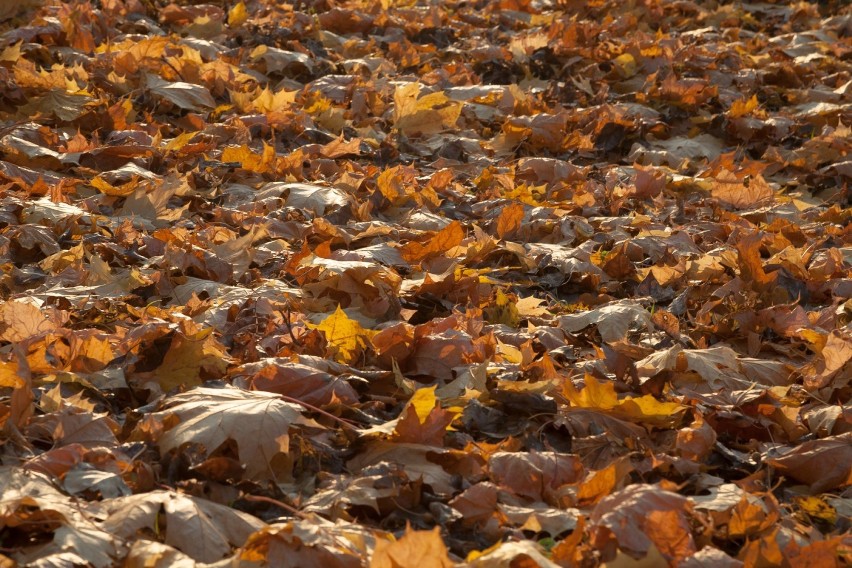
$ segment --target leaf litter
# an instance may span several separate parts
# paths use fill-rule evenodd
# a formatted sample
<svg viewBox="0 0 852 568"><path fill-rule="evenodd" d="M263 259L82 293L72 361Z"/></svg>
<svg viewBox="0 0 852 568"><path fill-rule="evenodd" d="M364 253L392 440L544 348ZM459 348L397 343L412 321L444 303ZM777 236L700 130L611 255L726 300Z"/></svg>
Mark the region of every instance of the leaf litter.
<svg viewBox="0 0 852 568"><path fill-rule="evenodd" d="M260 0L198 4L160 0L106 0L96 3L35 0L0 7L0 554L3 565L252 566L842 566L850 561L852 390L852 214L849 206L852 13L844 3L529 2L306 1L291 5Z"/></svg>

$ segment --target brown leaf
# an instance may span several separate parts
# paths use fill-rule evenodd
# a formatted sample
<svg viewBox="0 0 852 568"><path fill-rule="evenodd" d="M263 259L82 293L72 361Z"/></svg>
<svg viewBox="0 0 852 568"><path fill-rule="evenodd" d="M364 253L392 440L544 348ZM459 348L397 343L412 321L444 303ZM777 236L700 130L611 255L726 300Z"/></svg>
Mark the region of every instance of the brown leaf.
<svg viewBox="0 0 852 568"><path fill-rule="evenodd" d="M692 508L685 497L652 485L638 484L628 487L600 501L593 511L590 520L592 528L597 530L593 535L593 544L600 549L605 547L609 538L614 538L619 548L635 558L643 558L654 545L669 562L676 562L694 553L696 549L690 526L685 514Z"/></svg>
<svg viewBox="0 0 852 568"><path fill-rule="evenodd" d="M246 384L250 389L280 394L317 406L327 405L334 400L347 405L356 404L358 395L345 379L309 366L278 359L264 359L257 362L244 365L232 372L233 376L247 376Z"/></svg>
<svg viewBox="0 0 852 568"><path fill-rule="evenodd" d="M500 452L493 455L488 463L492 480L500 486L508 489L517 495L540 501L554 502L554 497L557 490L564 485L577 482L583 477L583 467L578 457L574 455L550 452L513 453Z"/></svg>
<svg viewBox="0 0 852 568"><path fill-rule="evenodd" d="M784 474L810 486L811 490L818 493L852 484L852 470L849 466L852 461L852 432L836 436L805 442L778 458L772 458L766 461Z"/></svg>

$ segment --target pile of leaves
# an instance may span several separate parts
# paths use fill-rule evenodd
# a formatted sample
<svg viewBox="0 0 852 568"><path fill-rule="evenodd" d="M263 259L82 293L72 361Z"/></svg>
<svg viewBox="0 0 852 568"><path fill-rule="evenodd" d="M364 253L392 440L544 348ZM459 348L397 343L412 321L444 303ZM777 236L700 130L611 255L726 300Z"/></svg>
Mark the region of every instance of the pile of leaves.
<svg viewBox="0 0 852 568"><path fill-rule="evenodd" d="M849 561L852 506L852 210L848 201L852 168L852 12L844 1L739 3L656 0L454 0L419 3L393 0L186 2L151 0L51 1L3 2L0 27L0 546L3 566L453 566L634 566L834 566Z"/></svg>

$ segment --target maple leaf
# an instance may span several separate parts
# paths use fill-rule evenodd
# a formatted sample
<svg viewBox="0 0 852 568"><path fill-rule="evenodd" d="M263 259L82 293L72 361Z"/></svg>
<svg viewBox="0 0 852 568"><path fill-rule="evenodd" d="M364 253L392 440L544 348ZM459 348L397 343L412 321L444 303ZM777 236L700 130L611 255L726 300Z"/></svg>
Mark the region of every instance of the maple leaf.
<svg viewBox="0 0 852 568"><path fill-rule="evenodd" d="M514 453L506 452L497 452L490 458L489 467L493 481L518 495L540 501L554 502L557 490L566 484L575 483L581 479L583 474L583 467L576 455L547 452Z"/></svg>
<svg viewBox="0 0 852 568"><path fill-rule="evenodd" d="M355 568L364 566L364 559L372 548L380 532L375 534L359 525L340 521L335 523L313 516L301 520L284 523L277 523L253 534L237 553L235 559L243 563L263 562L268 565L281 566L289 565L300 566L339 566L343 568Z"/></svg>
<svg viewBox="0 0 852 568"><path fill-rule="evenodd" d="M570 380L563 381L563 393L573 406L607 411L616 416L639 422L661 426L670 426L679 422L688 407L672 402L660 402L651 395L645 395L641 397L629 397L619 400L612 382L600 382L591 375L587 374L584 379L585 385L582 391L577 391Z"/></svg>
<svg viewBox="0 0 852 568"><path fill-rule="evenodd" d="M139 531L148 530L161 535L166 545L173 546L198 562L213 562L221 559L230 552L232 548L243 544L250 534L267 526L262 521L250 515L216 503L199 498L170 491L160 491L117 498L105 501L103 507L107 515L102 524L106 531L124 538L131 538ZM164 515L164 524L160 519L160 515Z"/></svg>
<svg viewBox="0 0 852 568"><path fill-rule="evenodd" d="M408 261L419 261L431 256L445 254L451 249L460 245L464 237L464 230L461 224L457 221L453 221L445 227L433 235L433 236L426 245L415 242L408 243L403 249L403 257Z"/></svg>
<svg viewBox="0 0 852 568"><path fill-rule="evenodd" d="M769 459L768 463L782 472L811 486L813 491L821 492L838 487L852 484L852 473L847 466L852 458L852 436L848 433L817 440L808 441L777 458Z"/></svg>
<svg viewBox="0 0 852 568"><path fill-rule="evenodd" d="M496 295L494 306L486 309L488 320L493 323L498 323L506 325L510 327L517 327L520 321L520 313L518 309L518 302L498 288Z"/></svg>
<svg viewBox="0 0 852 568"><path fill-rule="evenodd" d="M171 82L165 81L156 75L149 74L145 76L146 86L149 91L167 100L177 106L183 109L195 111L214 108L217 104L208 90L202 86L184 82Z"/></svg>
<svg viewBox="0 0 852 568"><path fill-rule="evenodd" d="M444 434L454 419L460 414L460 410L450 411L441 408L435 395L437 387L432 387L418 389L409 401L394 429L394 440L405 443L417 443L431 445L442 446Z"/></svg>
<svg viewBox="0 0 852 568"><path fill-rule="evenodd" d="M190 387L198 386L203 382L202 373L212 378L222 376L229 365L229 358L224 348L212 335L213 327L195 331L187 330L187 333L178 332L173 335L169 348L164 357L160 366L149 374L140 375L140 377L149 377L158 383L163 390L167 392L179 386Z"/></svg>
<svg viewBox="0 0 852 568"><path fill-rule="evenodd" d="M522 221L524 217L524 208L522 204L516 203L512 203L503 207L497 219L496 227L496 231L498 238L502 239L515 232L520 229Z"/></svg>
<svg viewBox="0 0 852 568"><path fill-rule="evenodd" d="M590 520L592 526L604 527L609 530L595 533L595 546L600 547L606 545L602 541L615 537L619 548L636 558L642 558L654 547L670 562L685 558L696 551L691 529L685 514L691 509L686 498L675 493L647 484L637 484L624 489L601 500L593 511Z"/></svg>
<svg viewBox="0 0 852 568"><path fill-rule="evenodd" d="M53 308L42 309L33 302L25 300L11 300L3 303L0 307L0 340L15 342L20 342L50 331L56 330L61 323L61 315Z"/></svg>
<svg viewBox="0 0 852 568"><path fill-rule="evenodd" d="M711 195L724 205L738 209L744 209L768 202L773 198L774 194L773 190L759 174L745 183L733 173L726 170L716 176L711 188Z"/></svg>
<svg viewBox="0 0 852 568"><path fill-rule="evenodd" d="M352 363L371 345L370 340L376 332L362 327L356 320L350 319L339 305L334 313L326 317L317 325L309 324L312 328L323 332L328 343L331 353L335 360L345 363Z"/></svg>
<svg viewBox="0 0 852 568"><path fill-rule="evenodd" d="M369 564L370 568L449 568L455 564L448 558L448 552L440 535L440 530L437 526L431 531L413 531L409 526L400 540L392 541L380 539L376 541L376 545Z"/></svg>
<svg viewBox="0 0 852 568"><path fill-rule="evenodd" d="M616 302L582 313L560 316L558 325L569 332L579 331L591 325L595 325L604 343L624 339L632 325L637 325L641 327L651 327L652 323L650 315L642 305L633 300Z"/></svg>
<svg viewBox="0 0 852 568"><path fill-rule="evenodd" d="M394 93L394 126L407 136L435 134L447 128L454 126L461 112L462 104L451 100L443 93L437 92L420 97L421 83L413 82L397 87Z"/></svg>
<svg viewBox="0 0 852 568"><path fill-rule="evenodd" d="M244 2L240 1L232 7L228 12L228 25L233 28L239 27L248 20L248 13Z"/></svg>
<svg viewBox="0 0 852 568"><path fill-rule="evenodd" d="M176 418L178 423L164 432L157 440L160 451L164 454L188 442L203 444L207 457L229 439L233 439L237 444L241 462L246 466L246 476L253 479L270 478L290 474L277 467L276 457L289 453L289 433L292 425L317 426L314 422L301 416L301 407L281 400L275 394L247 391L234 388L217 388L199 387L192 390L167 398L164 409L150 415L153 419L165 422Z"/></svg>
<svg viewBox="0 0 852 568"><path fill-rule="evenodd" d="M340 566L446 563L463 557L470 566L831 565L842 559L847 505L837 494L848 484L848 393L852 375L852 250L849 246L848 156L848 18L838 0L817 3L535 2L528 0L419 5L411 0L352 3L41 2L1 5L0 86L0 430L5 468L0 473L3 561L27 565L158 566L208 564ZM400 518L442 533L397 530L396 538L373 528L401 529ZM213 502L235 506L244 515L206 507ZM197 388L209 379L230 382L227 388ZM302 417L303 410L321 416L325 429Z"/></svg>

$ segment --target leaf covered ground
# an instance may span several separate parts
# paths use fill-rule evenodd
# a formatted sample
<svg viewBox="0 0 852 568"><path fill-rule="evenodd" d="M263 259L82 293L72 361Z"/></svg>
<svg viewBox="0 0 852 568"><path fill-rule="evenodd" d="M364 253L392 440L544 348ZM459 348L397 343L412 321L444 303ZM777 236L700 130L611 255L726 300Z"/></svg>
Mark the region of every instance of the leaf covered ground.
<svg viewBox="0 0 852 568"><path fill-rule="evenodd" d="M738 3L660 0L395 2L391 0L171 3L155 0L104 0L97 2L3 2L0 17L0 546L2 566L396 566L634 566L833 566L849 563L852 467L852 215L848 191L852 170L852 10L842 2Z"/></svg>

